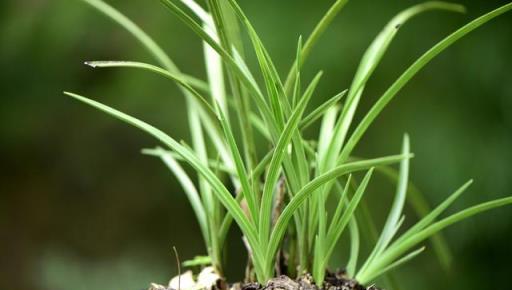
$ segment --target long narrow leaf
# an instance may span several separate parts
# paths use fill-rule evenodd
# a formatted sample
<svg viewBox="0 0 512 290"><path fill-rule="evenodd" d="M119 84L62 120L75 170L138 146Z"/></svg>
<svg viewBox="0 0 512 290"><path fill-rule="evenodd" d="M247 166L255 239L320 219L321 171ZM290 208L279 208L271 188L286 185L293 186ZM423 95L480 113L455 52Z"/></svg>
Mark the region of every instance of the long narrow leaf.
<svg viewBox="0 0 512 290"><path fill-rule="evenodd" d="M461 221L479 213L503 206L512 204L512 197L506 197L476 205L461 211L431 225L419 232L413 235L399 244L395 243L390 246L388 250L383 253L371 266L367 271L357 275L356 279L362 283L368 282L371 277L374 277L374 274L384 267L391 264L401 255L416 245L437 232L459 221Z"/></svg>
<svg viewBox="0 0 512 290"><path fill-rule="evenodd" d="M220 200L236 221L242 231L252 245L257 246L258 244L256 230L245 215L243 211L236 201L222 183L208 167L200 162L196 156L188 149L160 130L140 120L98 102L73 93L65 92L65 94L75 99L91 106L129 124L142 130L151 135L165 144L182 157L210 183L216 196ZM256 260L261 261L261 253L258 252L258 247L253 248Z"/></svg>
<svg viewBox="0 0 512 290"><path fill-rule="evenodd" d="M320 275L318 283L323 283L323 278L324 273L333 251L346 226L349 222L355 211L363 195L366 191L367 186L369 182L373 172L373 168L371 168L365 176L362 181L360 185L356 191L354 195L348 204L346 209L343 214L339 220L335 220L336 225L330 235L326 236L326 248L320 260L319 267L317 271Z"/></svg>
<svg viewBox="0 0 512 290"><path fill-rule="evenodd" d="M170 157L176 160L180 161L184 161L184 159L179 155L169 150L166 150L158 146L154 148L145 148L141 150L141 153L147 155L152 156L159 157L163 159L166 155L170 155ZM208 166L213 169L216 170L223 172L229 175L234 175L237 173L233 169L228 167L214 159L209 159L208 162Z"/></svg>
<svg viewBox="0 0 512 290"><path fill-rule="evenodd" d="M321 169L329 169L336 163L336 159L343 145L357 108L365 86L370 77L375 70L401 26L413 17L421 13L434 9L441 9L451 11L460 12L464 12L464 7L460 5L437 1L432 1L413 6L401 12L392 19L378 35L368 48L363 56L351 85L347 96L347 100L335 129L334 137L325 160L323 160Z"/></svg>
<svg viewBox="0 0 512 290"><path fill-rule="evenodd" d="M248 168L252 168L257 159L252 127L251 128L249 119L250 113L250 101L246 90L243 88L241 80L237 76L237 72L232 67L228 66L226 70L229 82L236 106L236 112L237 116L240 121L240 129L243 142L243 147L246 164ZM243 48L237 20L227 3L214 0L207 1L211 12L214 26L221 46L229 53L234 56L239 54L238 49L243 50ZM236 63L240 62L239 67L244 71L248 71L242 57L239 57L238 61L234 59ZM252 81L251 75L251 83L257 87L256 83ZM257 184L254 184L254 188L256 192Z"/></svg>
<svg viewBox="0 0 512 290"><path fill-rule="evenodd" d="M381 165L386 165L395 163L400 161L404 158L410 158L414 155L397 155L367 160L348 163L337 167L317 177L304 186L290 201L285 208L277 221L271 236L267 252L267 258L272 259L284 234L289 221L293 214L297 209L311 193L326 183L331 181L338 177L357 171L366 170L372 167L377 167Z"/></svg>
<svg viewBox="0 0 512 290"><path fill-rule="evenodd" d="M408 188L407 201L415 212L418 218L422 218L429 214L432 210L426 200L424 195L415 185L412 181L409 181ZM430 238L433 249L441 265L445 271L449 271L453 256L449 247L442 233L437 233ZM382 174L395 184L398 180L398 173L393 167L379 167L376 171Z"/></svg>
<svg viewBox="0 0 512 290"><path fill-rule="evenodd" d="M336 105L345 95L347 91L348 90L345 90L341 92L332 97L319 106L302 120L300 124L300 129L303 130L310 126L312 124L325 114L331 107Z"/></svg>
<svg viewBox="0 0 512 290"><path fill-rule="evenodd" d="M420 57L395 81L379 99L358 125L347 142L338 160L338 164L344 162L348 157L356 145L369 127L386 106L407 83L427 64L434 58L461 38L482 25L500 15L512 9L512 2L498 8L474 20L462 27L439 42Z"/></svg>
<svg viewBox="0 0 512 290"><path fill-rule="evenodd" d="M248 18L235 0L227 0L233 10L245 25L252 43L266 84L271 106L274 111L276 121L281 123L279 128L284 126L284 115L283 110L289 114L291 109L285 94L283 85L280 79L274 64L270 56Z"/></svg>
<svg viewBox="0 0 512 290"><path fill-rule="evenodd" d="M177 68L175 64L158 44L146 33L137 25L132 21L120 12L108 4L103 1L99 0L82 0L98 10L104 14L109 18L113 20L123 27L139 41L159 62L162 65L168 70L176 72Z"/></svg>
<svg viewBox="0 0 512 290"><path fill-rule="evenodd" d="M216 41L198 24L194 20L175 4L169 0L160 0L160 2L180 19L185 24L204 41L208 43L222 58L228 67L234 71L239 79L255 98L254 99L257 104L259 109L268 125L271 132L276 132L275 124L272 113L258 87L251 79L251 77L246 74L244 69L240 67L238 62Z"/></svg>
<svg viewBox="0 0 512 290"><path fill-rule="evenodd" d="M368 277L369 282L370 281L383 274L388 272L393 269L398 267L403 264L411 260L420 254L425 250L425 246L420 248L410 253L388 266L380 270L370 277Z"/></svg>
<svg viewBox="0 0 512 290"><path fill-rule="evenodd" d="M279 139L274 151L267 176L265 180L265 184L263 192L262 203L260 211L260 226L259 231L260 237L260 241L268 241L270 230L270 223L272 196L274 187L279 177L279 173L281 166L281 164L287 153L286 148L290 142L293 134L297 128L305 109L312 94L310 94L301 100L292 114L285 127ZM321 74L318 74L316 78L316 83L320 80Z"/></svg>
<svg viewBox="0 0 512 290"><path fill-rule="evenodd" d="M349 0L336 0L326 13L321 19L315 27L312 32L307 39L305 44L302 48L300 52L300 60L294 63L288 74L285 84L285 91L289 93L289 91L293 85L293 79L297 71L299 71L301 67L308 57L312 49L318 41L318 40L323 33L332 22L337 14L338 14L348 1Z"/></svg>
<svg viewBox="0 0 512 290"><path fill-rule="evenodd" d="M401 161L397 187L394 200L381 234L376 244L369 257L365 262L360 271L364 271L373 261L376 257L384 251L398 229L399 220L402 215L403 207L405 203L407 190L409 166L409 160L405 159ZM402 150L402 154L406 154L410 153L409 137L405 134L403 141Z"/></svg>
<svg viewBox="0 0 512 290"><path fill-rule="evenodd" d="M412 227L398 239L397 238L396 244L399 244L406 239L422 230L433 222L434 222L436 218L446 210L460 195L466 191L469 186L473 183L473 180L469 180L452 194L444 201L427 215L424 217Z"/></svg>
<svg viewBox="0 0 512 290"><path fill-rule="evenodd" d="M141 69L156 73L174 81L175 81L185 88L202 104L213 114L215 114L215 110L213 108L205 98L187 83L187 80L182 77L181 75L172 73L164 69L150 64L138 62L128 61L88 61L90 62L85 62L85 64L94 68L124 67Z"/></svg>
<svg viewBox="0 0 512 290"><path fill-rule="evenodd" d="M359 229L357 219L354 214L351 218L349 223L350 239L350 253L349 258L346 269L347 269L347 275L352 278L355 274L358 259L360 244L360 240Z"/></svg>
<svg viewBox="0 0 512 290"><path fill-rule="evenodd" d="M230 125L219 104L218 109L219 119L224 130L226 139L230 149L234 161L238 176L242 186L242 193L247 201L250 213L255 226L258 226L259 222L258 210L256 202L256 198L255 194L252 190L249 180L247 170L244 164L234 136Z"/></svg>

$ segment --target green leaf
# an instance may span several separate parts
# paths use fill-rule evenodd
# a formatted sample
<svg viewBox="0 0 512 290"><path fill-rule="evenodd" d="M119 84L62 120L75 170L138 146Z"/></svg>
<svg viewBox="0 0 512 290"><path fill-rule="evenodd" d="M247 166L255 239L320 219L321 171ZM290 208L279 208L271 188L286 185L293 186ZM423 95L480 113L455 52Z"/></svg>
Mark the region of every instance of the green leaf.
<svg viewBox="0 0 512 290"><path fill-rule="evenodd" d="M256 180L258 180L263 173L264 170L270 162L273 155L273 150L271 150L261 159L260 163L256 166L252 172L250 180L253 182ZM232 217L230 214L226 214L223 220L221 228L219 232L219 242L222 246L226 237L232 221ZM242 199L243 195L240 194L236 196L236 200L239 204Z"/></svg>
<svg viewBox="0 0 512 290"><path fill-rule="evenodd" d="M329 109L337 104L346 94L347 90L344 90L329 99L315 109L302 120L299 126L301 130L304 130L324 115Z"/></svg>
<svg viewBox="0 0 512 290"><path fill-rule="evenodd" d="M224 245L228 232L231 226L233 220L232 216L228 213L226 213L223 219L217 236L219 240L219 245ZM242 200L244 196L242 194L238 194L236 197L236 201L239 205Z"/></svg>
<svg viewBox="0 0 512 290"><path fill-rule="evenodd" d="M496 17L512 9L512 3L509 3L498 8L470 22L445 38L430 49L419 58L395 81L379 99L358 125L349 139L340 155L338 163L346 160L356 145L369 127L386 106L403 87L427 64L435 57L458 40L472 31Z"/></svg>
<svg viewBox="0 0 512 290"><path fill-rule="evenodd" d="M207 256L196 256L191 260L187 260L182 263L183 266L186 267L205 266L211 265L212 261L211 257Z"/></svg>
<svg viewBox="0 0 512 290"><path fill-rule="evenodd" d="M290 190L292 194L297 191L310 180L310 174L309 161L306 154L306 148L308 145L302 137L300 125L300 121L299 124L294 130L292 138L292 150L293 156L291 162L285 159L285 170L287 173L287 179L290 185ZM295 101L300 102L294 106L295 110L304 98L311 99L318 85L319 80L323 73L320 71L310 83L300 98ZM295 176L298 178L291 178Z"/></svg>
<svg viewBox="0 0 512 290"><path fill-rule="evenodd" d="M273 189L277 182L282 162L288 152L287 147L291 140L293 134L297 128L306 107L312 95L312 92L301 99L299 103L290 117L278 141L272 157L267 175L265 179L265 183L263 191L262 202L260 212L260 223L259 232L260 242L268 241L270 230L270 225L271 207L273 198ZM318 83L321 76L321 73L315 77L314 83Z"/></svg>
<svg viewBox="0 0 512 290"><path fill-rule="evenodd" d="M295 75L300 69L305 62L309 55L312 49L318 41L320 37L332 22L337 14L338 14L348 1L349 0L337 0L329 9L319 22L317 24L312 32L306 41L305 45L301 48L299 61L294 62L294 63L288 74L285 84L285 91L288 92L292 88Z"/></svg>
<svg viewBox="0 0 512 290"><path fill-rule="evenodd" d="M182 3L192 11L205 25L211 26L213 25L211 17L211 15L205 10L196 2L193 0L180 0L181 4ZM218 34L215 31L214 34ZM209 27L212 28L214 27Z"/></svg>
<svg viewBox="0 0 512 290"><path fill-rule="evenodd" d="M403 207L405 203L407 190L409 167L409 159L405 159L401 161L399 174L395 196L393 203L381 234L376 244L369 257L365 262L360 271L365 271L366 269L373 261L377 257L384 251L389 244L398 229L399 221L402 214ZM405 134L403 141L402 150L402 154L410 154L409 136Z"/></svg>
<svg viewBox="0 0 512 290"><path fill-rule="evenodd" d="M457 12L463 12L464 8L460 5L437 1L432 1L413 6L399 13L388 23L371 44L366 51L362 58L349 90L346 103L343 109L335 129L334 137L325 160L323 160L321 170L325 170L330 168L336 163L338 155L344 143L365 86L371 75L372 75L395 36L399 28L411 18L421 13L434 9L440 9ZM340 164L345 160L341 160L336 164Z"/></svg>
<svg viewBox="0 0 512 290"><path fill-rule="evenodd" d="M242 83L237 77L237 71L234 71L233 68L228 66L226 70L230 84L236 107L235 111L240 122L240 129L244 147L243 145L244 154L247 167L251 168L256 161L257 157L253 133L249 120L250 110L250 101L246 90L242 87ZM233 56L239 55L239 51L243 51L243 47L237 19L229 5L224 1L209 0L207 2L211 12L213 21L212 25L215 29L221 46L229 53ZM239 58L241 65L234 59L236 64L241 68L243 73L247 68L241 56ZM257 86L249 72L250 80L253 85L257 88ZM254 184L255 190L258 184ZM228 117L227 110L226 117Z"/></svg>
<svg viewBox="0 0 512 290"><path fill-rule="evenodd" d="M353 277L355 274L358 259L360 244L359 230L357 220L354 214L351 219L349 224L350 238L350 251L349 260L347 264L346 270L349 277Z"/></svg>
<svg viewBox="0 0 512 290"><path fill-rule="evenodd" d="M507 197L479 204L461 211L431 225L413 235L399 243L393 243L366 271L357 275L356 278L360 283L366 283L375 277L375 273L379 273L379 270L390 265L401 255L416 245L444 228L457 222L468 218L479 213L503 206L512 204L512 197Z"/></svg>
<svg viewBox="0 0 512 290"><path fill-rule="evenodd" d="M189 110L189 119L195 119L194 115L198 115L202 120L202 124L207 129L206 131L214 145L217 149L226 165L230 167L234 167L232 159L227 152L226 145L220 136L219 130L214 121L216 116L214 109L205 98L192 87L189 83L190 78L189 77L178 72L176 73L172 73L156 66L144 63L127 61L94 61L85 63L88 65L95 68L122 67L135 68L149 71L161 75L178 83L185 89L189 96L195 98L202 106L202 108L198 108L194 103L189 103L187 107L191 107L192 111ZM198 127L191 131L198 133ZM192 126L193 120L189 120Z"/></svg>
<svg viewBox="0 0 512 290"><path fill-rule="evenodd" d="M345 106L343 108L338 121L335 126L333 136L330 141L325 154L322 155L316 171L320 174L332 168L337 164L342 164L344 160L339 160L339 154L343 146L364 89L366 83L376 68L397 32L399 27L409 19L419 13L432 9L440 9L455 10L460 9L459 5L448 4L441 2L427 2L427 3L416 5L400 13L392 19L370 45L363 56L349 90ZM325 201L332 186L332 182L320 189L317 202L318 212L325 212ZM321 243L324 241L326 223L324 219L320 216L318 224L319 239Z"/></svg>
<svg viewBox="0 0 512 290"><path fill-rule="evenodd" d="M204 163L207 159L206 152L202 130L199 118L203 119L203 125L208 129L207 132L210 136L212 141L221 155L225 163L229 165L233 164L231 157L226 155L226 146L217 132L220 131L214 126L213 117L215 114L214 110L205 98L188 84L187 79L182 76L181 73L172 73L159 67L144 63L125 61L94 61L85 63L93 68L120 67L124 67L141 69L156 73L177 82L183 88L188 92L188 96L192 96L201 104L203 108L199 108L193 100L188 99L187 107L189 115L189 123L191 127L192 136L195 150L200 158ZM205 198L204 202L211 215L215 209L215 202L212 198L208 188L204 181L200 180L202 196ZM209 221L213 220L210 217Z"/></svg>
<svg viewBox="0 0 512 290"><path fill-rule="evenodd" d="M95 108L144 131L162 142L178 154L199 173L207 180L216 196L222 203L233 217L248 240L253 247L255 262L261 263L262 255L259 250L256 230L244 213L239 205L226 188L213 172L204 164L188 149L160 130L140 120L98 102L73 93L65 92L65 94L71 97Z"/></svg>
<svg viewBox="0 0 512 290"><path fill-rule="evenodd" d="M132 21L117 10L108 4L103 1L99 0L82 0L98 10L108 17L116 22L124 28L138 40L153 56L163 66L170 71L177 72L178 70L176 66L173 62L160 46L146 33L138 26Z"/></svg>
<svg viewBox="0 0 512 290"><path fill-rule="evenodd" d="M367 203L364 199L360 203L358 220L359 219L363 225L360 229L364 235L363 239L368 247L374 246L378 239L378 235L377 228L375 224L374 219L371 213ZM394 289L399 290L400 288L397 282L396 276L389 272L383 274L383 281L390 289ZM351 188L355 189L358 186L354 179L352 179L351 184ZM390 166L384 165L375 168L379 170L383 168L389 168ZM353 280L355 277L355 269L350 276ZM339 180L335 183L339 186Z"/></svg>
<svg viewBox="0 0 512 290"><path fill-rule="evenodd" d="M433 222L434 222L436 218L446 210L460 195L466 191L469 186L473 183L473 180L470 180L463 185L452 194L449 197L433 210L431 211L399 238L395 243L399 244L408 238L422 230Z"/></svg>
<svg viewBox="0 0 512 290"><path fill-rule="evenodd" d="M396 155L385 157L365 160L363 161L351 162L337 167L317 177L304 186L298 193L297 192L283 210L275 225L271 235L270 242L267 249L267 259L272 260L276 252L280 242L286 230L289 221L294 213L311 194L317 189L326 183L330 182L336 178L352 172L364 170L382 165L392 164L400 161L404 158L410 158L414 155Z"/></svg>
<svg viewBox="0 0 512 290"><path fill-rule="evenodd" d="M393 230L397 225L399 220L402 215L403 207L405 203L407 190L409 171L409 159L405 159L401 161L400 168L399 177L394 201L387 220L386 221L383 231L381 235L381 249L385 249L393 237ZM410 153L410 143L408 135L406 134L403 140L402 154L406 155Z"/></svg>
<svg viewBox="0 0 512 290"><path fill-rule="evenodd" d="M159 157L163 159L166 155L170 155L170 157L176 160L180 161L184 161L184 159L179 155L169 150L166 150L158 146L154 148L145 148L141 150L141 153L147 155L152 156ZM230 175L236 175L236 171L213 159L209 159L208 162L208 166L212 169L220 171Z"/></svg>
<svg viewBox="0 0 512 290"><path fill-rule="evenodd" d="M141 69L156 73L174 81L175 81L186 89L213 115L215 115L215 111L209 103L204 97L188 84L187 80L185 79L179 74L172 73L162 68L149 64L139 62L125 61L88 61L90 62L85 62L85 64L94 68L124 67L129 68L134 68Z"/></svg>
<svg viewBox="0 0 512 290"><path fill-rule="evenodd" d="M257 204L255 193L252 191L247 172L246 168L243 161L230 125L227 119L219 105L218 110L219 119L222 127L234 161L238 176L242 186L242 192L247 202L253 223L257 227L259 223L258 209Z"/></svg>
<svg viewBox="0 0 512 290"><path fill-rule="evenodd" d="M388 266L383 269L380 270L376 273L375 273L374 277L377 277L393 269L398 267L407 262L411 260L420 254L425 250L425 246L420 248L410 253Z"/></svg>
<svg viewBox="0 0 512 290"><path fill-rule="evenodd" d="M342 188L338 181L334 184L338 185L336 189L340 192L340 196L338 205L336 207L335 212L332 218L332 221L327 231L328 235L332 235L332 233L336 230L335 228L337 224L338 221L340 220L345 206L348 202L348 193L350 186L351 181L352 183L352 175L349 175L346 182L345 186L343 187Z"/></svg>
<svg viewBox="0 0 512 290"><path fill-rule="evenodd" d="M255 30L243 11L235 0L227 0L235 13L245 25L257 57L270 100L271 107L274 112L274 117L279 129L284 126L284 115L283 110L288 113L290 113L290 106L284 92L284 88L273 62L271 58Z"/></svg>
<svg viewBox="0 0 512 290"><path fill-rule="evenodd" d="M221 56L228 68L233 70L237 77L255 98L254 99L270 130L275 132L275 122L272 113L258 87L245 72L245 71L225 49L215 40L198 24L187 14L170 0L160 0L160 2L180 19L185 24L204 41L214 49Z"/></svg>
<svg viewBox="0 0 512 290"><path fill-rule="evenodd" d="M325 114L323 118L318 139L318 144L315 158L317 163L315 169L317 174L319 174L320 160L323 160L332 139L333 129L334 128L339 108L335 106L330 108ZM324 204L325 197L322 192L314 195L310 202L309 209L311 213L309 216L308 225L308 234L309 232L308 240L311 245L314 241L313 240L316 234L316 228L320 222L321 216L318 214L325 211ZM325 221L321 222L325 225ZM317 255L313 258L316 259Z"/></svg>
<svg viewBox="0 0 512 290"><path fill-rule="evenodd" d="M335 247L345 228L354 214L354 210L355 211L363 195L366 191L366 189L373 172L373 168L371 168L365 176L362 181L360 185L356 191L354 195L348 204L346 209L343 214L339 220L332 220L335 225L332 232L328 233L326 240L326 250L322 252L324 254L321 257L317 273L321 275L315 278L315 279L319 285L323 283L324 279L325 270Z"/></svg>
<svg viewBox="0 0 512 290"><path fill-rule="evenodd" d="M301 68L302 51L303 47L302 36L299 36L297 47L295 63L294 65L298 68L295 73L295 79L293 92L292 97L292 101L291 105L293 108L296 106L298 98L300 94L301 86L301 73L300 66ZM285 88L285 92L286 94L286 90Z"/></svg>
<svg viewBox="0 0 512 290"><path fill-rule="evenodd" d="M414 210L418 218L422 218L429 214L432 210L425 198L423 193L417 188L413 182L409 181L408 187L407 200L410 205ZM434 235L430 238L433 249L441 265L445 271L449 271L451 262L453 258L450 248L448 246L446 241L441 233L439 233ZM398 173L393 167L385 167L381 166L376 170L392 181L390 182L396 183L398 180Z"/></svg>

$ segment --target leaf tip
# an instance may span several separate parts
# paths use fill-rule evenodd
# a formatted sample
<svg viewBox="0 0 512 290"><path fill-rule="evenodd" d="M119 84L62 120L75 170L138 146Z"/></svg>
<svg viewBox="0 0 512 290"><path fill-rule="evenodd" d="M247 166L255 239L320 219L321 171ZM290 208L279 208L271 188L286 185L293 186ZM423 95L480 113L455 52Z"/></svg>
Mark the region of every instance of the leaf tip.
<svg viewBox="0 0 512 290"><path fill-rule="evenodd" d="M474 179L470 179L465 183L464 183L462 187L464 190L468 188L474 183Z"/></svg>
<svg viewBox="0 0 512 290"><path fill-rule="evenodd" d="M453 11L456 12L464 14L467 13L468 10L467 9L464 5L460 4L453 4Z"/></svg>
<svg viewBox="0 0 512 290"><path fill-rule="evenodd" d="M86 61L85 60L84 64L90 67L95 68L98 66L94 63L96 62Z"/></svg>
<svg viewBox="0 0 512 290"><path fill-rule="evenodd" d="M143 155L154 156L158 156L165 152L164 151L160 146L156 146L155 148L142 148L140 152Z"/></svg>
<svg viewBox="0 0 512 290"><path fill-rule="evenodd" d="M68 91L63 91L63 94L67 96L69 96L75 98L77 97L77 95Z"/></svg>
<svg viewBox="0 0 512 290"><path fill-rule="evenodd" d="M141 154L144 155L153 155L152 152L153 154L155 149L146 148L142 148L140 151Z"/></svg>

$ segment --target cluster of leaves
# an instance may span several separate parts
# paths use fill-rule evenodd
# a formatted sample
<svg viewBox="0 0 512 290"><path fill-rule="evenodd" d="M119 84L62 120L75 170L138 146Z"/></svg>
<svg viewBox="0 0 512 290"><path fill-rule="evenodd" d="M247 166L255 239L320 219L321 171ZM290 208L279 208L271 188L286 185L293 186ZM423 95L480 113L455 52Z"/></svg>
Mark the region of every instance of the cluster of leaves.
<svg viewBox="0 0 512 290"><path fill-rule="evenodd" d="M351 246L346 273L362 283L367 283L420 253L424 248L413 250L420 243L451 224L486 210L512 203L512 197L482 203L436 221L440 214L465 191L471 182L466 183L404 233L396 236L404 218L402 213L407 193L412 190L408 180L409 163L411 156L409 140L405 135L401 154L370 159L355 158L351 153L368 128L387 105L412 78L419 71L436 56L471 31L512 8L511 2L472 21L439 42L415 61L380 97L359 123L353 125L353 119L366 84L402 25L417 14L434 9L463 12L464 8L460 5L436 1L421 3L401 12L386 25L367 49L348 89L330 98L321 105L308 111L308 106L322 75L321 71L303 87L301 69L322 33L348 1L336 0L304 43L299 37L294 64L284 80L280 77L269 54L250 21L235 0L206 0L205 8L192 0L161 0L162 4L192 30L204 44L204 56L208 80L204 81L183 73L157 43L134 23L102 0L83 0L115 21L135 37L154 58L158 65L124 61L97 61L85 63L95 68L116 67L137 68L158 74L175 82L185 97L192 145L177 141L162 131L138 119L98 102L73 93L66 94L113 116L146 132L162 142L167 148L144 149L144 153L159 157L175 175L191 203L199 224L211 263L222 274L222 249L233 219L244 236L257 280L263 283L273 277L276 255L280 250L287 252L291 274L311 272L319 286L323 281L329 260L345 229L349 229ZM359 228L355 213L362 205L361 201L375 169L395 179L397 187L393 203L383 229L370 254L359 268ZM260 82L255 78L247 64L241 36L244 31L248 35L259 66ZM319 120L321 124L317 140L308 140L303 137L303 130ZM272 149L262 155L256 148L255 135L266 139ZM328 212L326 204L334 198L338 201L334 211ZM183 168L183 163L193 168L198 176L189 176ZM354 173L359 171L366 171L360 182ZM400 163L398 172L388 165ZM287 234L287 243L282 242Z"/></svg>

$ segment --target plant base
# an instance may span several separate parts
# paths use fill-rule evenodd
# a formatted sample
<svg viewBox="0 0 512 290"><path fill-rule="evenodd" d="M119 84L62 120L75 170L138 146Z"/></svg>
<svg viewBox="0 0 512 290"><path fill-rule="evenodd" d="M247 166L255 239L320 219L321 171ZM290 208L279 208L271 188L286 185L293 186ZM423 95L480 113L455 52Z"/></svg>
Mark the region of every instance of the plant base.
<svg viewBox="0 0 512 290"><path fill-rule="evenodd" d="M344 271L339 271L335 273L327 272L322 287L318 287L314 282L311 275L307 274L297 279L292 279L285 275L274 278L268 281L266 285L254 282L248 283L240 283L228 284L221 279L217 279L217 281L211 281L210 287L202 287L197 284L191 287L186 282L180 285L185 286L180 289L175 285L172 288L171 284L176 284L171 281L170 285L166 287L161 285L153 284L151 286L148 290L189 290L194 289L217 290L382 290L373 285L366 287L360 284L356 281L347 277ZM187 274L181 277L185 280L187 280Z"/></svg>
<svg viewBox="0 0 512 290"><path fill-rule="evenodd" d="M294 280L284 275L271 279L265 286L258 283L251 283L243 284L240 286L234 286L231 290L381 290L374 286L364 287L366 286L361 285L356 281L346 277L342 271L337 273L328 273L324 281L323 287L318 287L313 281L310 275L306 275L296 280Z"/></svg>

